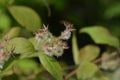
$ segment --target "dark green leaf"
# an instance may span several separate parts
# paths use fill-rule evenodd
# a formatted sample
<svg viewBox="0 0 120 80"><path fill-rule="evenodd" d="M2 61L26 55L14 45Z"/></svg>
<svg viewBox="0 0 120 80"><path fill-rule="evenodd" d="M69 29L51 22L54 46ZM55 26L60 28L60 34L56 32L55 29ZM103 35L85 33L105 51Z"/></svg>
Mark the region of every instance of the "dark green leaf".
<svg viewBox="0 0 120 80"><path fill-rule="evenodd" d="M116 3L110 6L105 10L104 17L108 19L113 18L119 16L120 12L120 3Z"/></svg>

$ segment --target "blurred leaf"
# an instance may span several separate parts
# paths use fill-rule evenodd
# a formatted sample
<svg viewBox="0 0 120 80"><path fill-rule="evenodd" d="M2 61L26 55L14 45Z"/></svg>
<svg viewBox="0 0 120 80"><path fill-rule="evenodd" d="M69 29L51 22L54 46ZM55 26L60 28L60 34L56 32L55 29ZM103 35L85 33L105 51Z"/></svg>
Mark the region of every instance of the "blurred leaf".
<svg viewBox="0 0 120 80"><path fill-rule="evenodd" d="M23 74L23 73L26 74L32 74L30 73L35 74L36 74L40 71L40 67L37 62L31 59L29 59L25 58L27 59L22 59L17 62L14 66L14 69L15 73L20 74L20 73ZM27 65L26 66L26 64L27 64Z"/></svg>
<svg viewBox="0 0 120 80"><path fill-rule="evenodd" d="M5 37L7 37L7 39L11 39L15 37L18 37L20 34L21 28L19 27L14 27L11 29L10 30L6 35Z"/></svg>
<svg viewBox="0 0 120 80"><path fill-rule="evenodd" d="M8 51L12 49L14 47L15 48L14 53L18 54L22 54L26 53L33 52L35 51L34 47L31 42L28 41L30 40L26 40L28 39L18 37L18 38L11 39L9 42L9 44L7 44L7 47Z"/></svg>
<svg viewBox="0 0 120 80"><path fill-rule="evenodd" d="M4 8L6 6L7 0L0 0L0 8Z"/></svg>
<svg viewBox="0 0 120 80"><path fill-rule="evenodd" d="M101 62L100 68L106 70L112 70L112 71L117 69L119 65L119 62L116 55L117 54L119 53L115 52L111 52L113 53L108 52L104 52L103 54L102 52L102 58L103 60Z"/></svg>
<svg viewBox="0 0 120 80"><path fill-rule="evenodd" d="M95 64L91 63L87 63L89 62L82 64L78 69L77 75L78 79L79 80L107 80L109 79L103 76L105 75L102 75L102 74L99 70Z"/></svg>
<svg viewBox="0 0 120 80"><path fill-rule="evenodd" d="M106 44L110 46L112 46L118 48L119 46L119 40L115 37L110 34L106 28L99 26L95 26L91 27L87 27L80 30L81 33L88 33L95 42L95 43L100 44Z"/></svg>
<svg viewBox="0 0 120 80"><path fill-rule="evenodd" d="M42 54L39 54L39 58L41 63L48 72L51 73L52 76L56 78L56 80L63 80L62 68L61 68L59 64L52 56L49 56L45 54L40 53Z"/></svg>
<svg viewBox="0 0 120 80"><path fill-rule="evenodd" d="M33 37L32 37L28 39L34 46L36 50L38 47L36 44L37 44L37 40Z"/></svg>
<svg viewBox="0 0 120 80"><path fill-rule="evenodd" d="M32 9L28 7L22 6L13 6L9 7L9 10L12 15L21 25L25 27L29 30L31 31L35 31L41 27L41 19L40 19L38 14Z"/></svg>
<svg viewBox="0 0 120 80"><path fill-rule="evenodd" d="M9 29L11 26L11 21L10 17L6 14L4 13L0 13L0 30L4 30L4 31Z"/></svg>
<svg viewBox="0 0 120 80"><path fill-rule="evenodd" d="M104 17L108 19L118 16L119 16L120 12L120 3L115 3L117 4L114 4L106 9L105 14L104 12Z"/></svg>
<svg viewBox="0 0 120 80"><path fill-rule="evenodd" d="M72 45L73 57L75 64L79 64L79 52L78 48L77 41L75 34L76 33L73 33L72 40Z"/></svg>
<svg viewBox="0 0 120 80"><path fill-rule="evenodd" d="M80 49L79 56L79 63L82 63L80 64L87 62L89 62L93 60L98 57L98 56L100 52L100 51L99 47L92 45L88 45Z"/></svg>
<svg viewBox="0 0 120 80"><path fill-rule="evenodd" d="M94 75L98 70L97 66L91 63L86 63L82 64L78 69L78 72L77 73L78 79L84 80L90 78L94 76Z"/></svg>
<svg viewBox="0 0 120 80"><path fill-rule="evenodd" d="M120 80L120 68L119 68L112 74L112 78L109 80Z"/></svg>

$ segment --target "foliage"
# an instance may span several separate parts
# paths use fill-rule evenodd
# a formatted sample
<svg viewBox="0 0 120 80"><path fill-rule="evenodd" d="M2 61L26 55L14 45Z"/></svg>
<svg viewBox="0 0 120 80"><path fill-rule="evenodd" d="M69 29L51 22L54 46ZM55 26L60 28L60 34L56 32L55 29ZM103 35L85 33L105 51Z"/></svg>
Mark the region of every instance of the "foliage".
<svg viewBox="0 0 120 80"><path fill-rule="evenodd" d="M120 17L119 15L120 11L119 6L120 8L120 1L108 0L95 0L90 1L84 0L52 0L54 1L48 0L0 0L0 58L0 80L119 80L120 71L119 50L120 45L119 40L120 36L119 29L120 24L119 23ZM44 25L44 23L50 24L49 26ZM63 32L63 25L65 26L65 30ZM64 25L59 24L60 21ZM64 20L70 21L68 22L62 20ZM73 26L74 23L74 28ZM67 43L68 40L68 45Z"/></svg>

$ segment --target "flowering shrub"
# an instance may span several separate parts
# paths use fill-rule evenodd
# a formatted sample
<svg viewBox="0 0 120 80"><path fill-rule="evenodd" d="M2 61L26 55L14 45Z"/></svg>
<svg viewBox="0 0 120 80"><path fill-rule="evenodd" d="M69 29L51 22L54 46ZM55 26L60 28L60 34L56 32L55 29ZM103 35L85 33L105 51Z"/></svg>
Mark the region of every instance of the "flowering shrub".
<svg viewBox="0 0 120 80"><path fill-rule="evenodd" d="M6 75L8 74L7 71L9 68L4 70L4 68L3 68L6 62L8 62L10 57L16 58L16 55L14 54L20 54L20 59L22 59L26 58L30 56L31 58L36 56L36 57L38 56L39 57L41 62L43 65L48 71L49 72L55 77L57 78L58 77L62 80L62 75L64 74L62 74L60 65L57 63L56 62L54 58L52 58L52 56L56 56L57 57L62 56L63 52L64 54L64 49L68 49L67 42L67 41L71 36L71 32L75 29L71 28L73 27L73 25L67 22L64 22L64 25L66 28L61 34L59 37L55 37L49 32L48 27L48 26L43 25L43 28L36 31L35 33L35 37L32 39L34 39L36 43L33 43L33 45L31 45L30 41L27 40L27 39L20 37L12 38L14 39L8 39L8 37L11 38L8 36L12 36L11 35L7 35L6 34L7 38L4 39L3 42L1 40L0 49L0 63L1 77L2 75ZM59 73L56 73L49 68L53 68L51 67L56 68L60 69L58 71L60 72L58 76L55 75ZM18 62L19 64L19 58L17 61L12 63L11 61L11 67L10 69L14 67L13 66ZM55 61L55 62L56 63L52 62L53 63L46 61L48 56L48 61L51 56L51 59ZM21 56L25 56L23 55L27 54L27 56L23 57ZM36 49L33 48L33 46L34 44ZM30 55L29 52L32 52ZM11 30L11 31L15 31L13 30L15 29ZM46 63L47 65L47 66L45 65ZM14 72L14 71L15 70L11 71ZM54 65L49 65L52 64ZM14 65L12 65L13 63Z"/></svg>
<svg viewBox="0 0 120 80"><path fill-rule="evenodd" d="M111 10L106 11L105 14L106 16L104 21L98 22L98 18L103 21L101 13L99 18L98 16L98 12L104 12L99 10L98 8L96 13L96 6L94 12L91 12L94 7L90 4L93 2L97 7L102 8L103 6L98 6L103 2L105 7L108 3L111 0L107 1L101 0L99 5L99 0L93 1L89 0L87 1L83 0L76 1L85 4L79 5L78 3L73 6L67 4L65 9L66 1L71 2L73 1L69 0L52 0L52 2L48 0L28 0L30 1L24 0L0 0L0 80L120 80L120 57L119 53L120 53L119 49L120 45L119 40L108 31L105 27L101 26L97 26L97 24L105 23L108 19L112 18L113 20L114 14L118 14L119 10L119 4L118 4ZM51 33L46 25L41 25L44 23L49 23L50 19L50 24L49 28L53 30L58 31L60 28L59 22L54 29L53 26L58 22L62 20L60 19L64 19L70 21L75 24L74 29L72 24L68 22L63 22L65 29L59 36L56 36ZM92 23L95 22L96 26L80 27L82 22L83 26L84 25L94 24ZM43 6L47 7L48 13L48 17L45 12ZM119 33L119 28L112 28L115 32L115 34L117 30ZM57 9L58 13L54 13L54 9ZM84 18L83 21L78 19ZM51 6L53 10L49 10ZM59 13L64 8L63 12ZM94 14L97 14L95 19ZM85 13L88 11L89 15ZM66 42L70 39L69 43ZM65 1L65 4L61 3ZM79 8L78 6L84 6ZM70 8L73 11L69 11ZM69 45L70 42L73 45ZM43 8L42 10L38 7ZM40 12L38 15L37 11ZM62 55L65 53L67 55ZM48 19L48 21L44 19ZM118 24L114 26L118 26ZM73 33L72 35L72 31L74 31ZM67 51L63 51L67 49ZM56 18L53 20L51 19ZM74 12L77 11L77 13ZM113 13L110 12L113 11ZM112 20L109 21L112 22ZM111 24L108 25L111 26ZM72 0L75 1L77 0ZM87 40L87 45L86 43Z"/></svg>

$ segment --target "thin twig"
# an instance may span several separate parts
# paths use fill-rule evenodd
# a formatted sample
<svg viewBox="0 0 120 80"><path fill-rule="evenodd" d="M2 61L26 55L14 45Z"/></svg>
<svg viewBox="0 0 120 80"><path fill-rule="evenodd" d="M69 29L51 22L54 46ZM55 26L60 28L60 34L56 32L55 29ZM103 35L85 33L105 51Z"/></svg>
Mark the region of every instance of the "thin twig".
<svg viewBox="0 0 120 80"><path fill-rule="evenodd" d="M67 75L65 76L64 80L67 80L75 74L76 74L78 68L74 70Z"/></svg>

